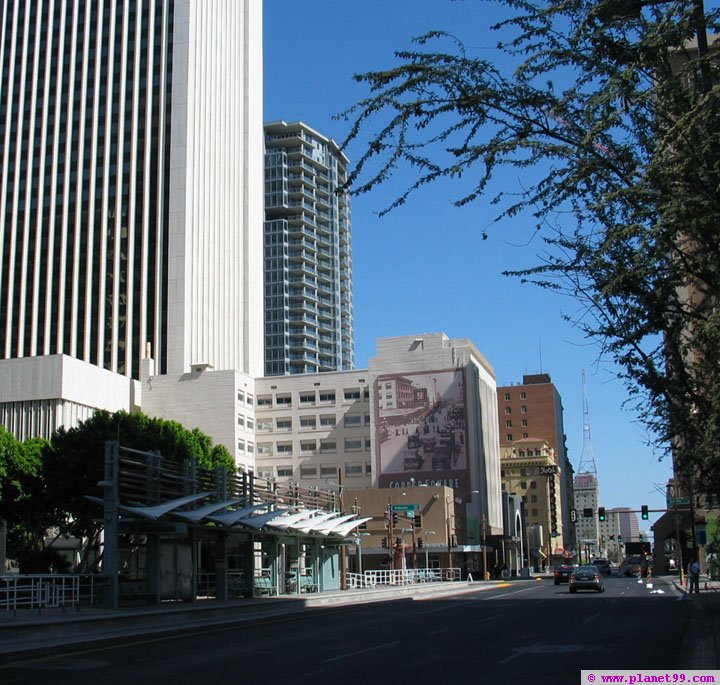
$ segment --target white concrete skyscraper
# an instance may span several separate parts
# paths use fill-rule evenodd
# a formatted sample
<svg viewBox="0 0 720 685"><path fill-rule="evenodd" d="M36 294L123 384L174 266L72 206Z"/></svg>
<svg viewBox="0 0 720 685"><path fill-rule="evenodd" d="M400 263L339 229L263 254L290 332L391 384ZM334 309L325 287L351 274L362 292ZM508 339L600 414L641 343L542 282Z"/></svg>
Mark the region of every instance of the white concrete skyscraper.
<svg viewBox="0 0 720 685"><path fill-rule="evenodd" d="M347 178L348 161L336 143L301 122L291 123L281 122L265 124L265 155L265 376L351 370L354 366L354 338L350 214L348 194L337 190Z"/></svg>
<svg viewBox="0 0 720 685"><path fill-rule="evenodd" d="M0 359L63 354L135 379L148 342L160 373L181 373L198 363L260 376L263 370L262 317L263 135L262 112L262 0L4 0L0 22L0 258Z"/></svg>

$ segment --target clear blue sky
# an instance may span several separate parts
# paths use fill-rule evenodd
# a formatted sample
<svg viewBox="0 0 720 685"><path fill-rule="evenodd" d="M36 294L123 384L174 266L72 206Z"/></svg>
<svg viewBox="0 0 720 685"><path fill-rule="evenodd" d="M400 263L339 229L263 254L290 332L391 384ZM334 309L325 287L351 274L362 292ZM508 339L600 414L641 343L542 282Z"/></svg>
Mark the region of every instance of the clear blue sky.
<svg viewBox="0 0 720 685"><path fill-rule="evenodd" d="M408 178L397 177L380 189L352 200L353 262L357 368L367 368L377 338L435 332L472 340L495 369L498 386L521 382L524 373L549 372L562 397L570 461L577 469L583 448L583 431L581 371L586 370L592 443L600 481L601 504L607 507L649 505L651 509L664 507L664 497L653 488L671 475L669 459L647 445L647 436L633 414L621 407L627 396L624 386L614 378L612 365L598 359L599 350L561 317L574 314L578 306L573 300L502 275L503 270L532 265L541 245L526 242L529 222L521 218L490 230L486 241L481 234L494 218L494 209L483 200L460 210L449 201L458 195L448 182L420 190L405 206L380 219L376 214L407 186ZM353 74L394 65L393 51L410 47L410 38L432 29L448 30L470 47L470 55L499 60L490 24L497 18L489 4L471 0L265 0L265 120L301 121L339 142L345 137L347 124L332 118L368 93L351 79ZM512 188L521 181L514 172L498 181ZM351 147L346 152L352 161L360 149Z"/></svg>

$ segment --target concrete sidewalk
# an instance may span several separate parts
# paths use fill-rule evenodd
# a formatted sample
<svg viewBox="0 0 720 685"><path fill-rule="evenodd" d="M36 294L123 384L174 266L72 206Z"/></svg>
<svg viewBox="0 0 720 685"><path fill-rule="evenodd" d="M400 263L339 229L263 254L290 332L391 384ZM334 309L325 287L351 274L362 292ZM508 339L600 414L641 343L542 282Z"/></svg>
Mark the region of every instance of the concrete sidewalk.
<svg viewBox="0 0 720 685"><path fill-rule="evenodd" d="M470 582L458 581L399 586L389 586L288 596L255 598L222 601L202 599L192 603L164 603L159 606L149 606L111 610L83 607L79 610L46 609L41 613L36 610L20 610L16 612L0 612L0 664L52 648L90 643L94 644L127 637L185 632L211 626L238 624L298 615L320 608L344 607L406 599L436 598L509 586L506 581Z"/></svg>
<svg viewBox="0 0 720 685"><path fill-rule="evenodd" d="M679 599L692 602L691 616L686 634L683 641L683 657L687 663L681 665L690 668L711 670L720 668L720 632L720 581L714 581L705 576L701 576L700 583L700 592L691 594L687 590L687 581L682 585L679 578L674 579L673 584L679 594Z"/></svg>

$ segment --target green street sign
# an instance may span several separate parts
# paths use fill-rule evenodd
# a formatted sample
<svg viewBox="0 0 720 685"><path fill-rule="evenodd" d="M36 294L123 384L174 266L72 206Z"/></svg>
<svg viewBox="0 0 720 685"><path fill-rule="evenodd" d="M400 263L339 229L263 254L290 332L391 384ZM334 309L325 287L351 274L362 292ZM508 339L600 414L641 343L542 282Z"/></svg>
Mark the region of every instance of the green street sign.
<svg viewBox="0 0 720 685"><path fill-rule="evenodd" d="M398 504L391 507L392 511L414 511L420 509L420 504Z"/></svg>

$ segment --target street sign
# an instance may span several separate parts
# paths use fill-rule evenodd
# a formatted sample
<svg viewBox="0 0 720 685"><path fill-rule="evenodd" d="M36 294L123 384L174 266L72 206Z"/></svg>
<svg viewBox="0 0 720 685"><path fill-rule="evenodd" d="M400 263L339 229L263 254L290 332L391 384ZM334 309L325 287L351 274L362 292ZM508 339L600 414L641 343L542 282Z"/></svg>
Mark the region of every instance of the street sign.
<svg viewBox="0 0 720 685"><path fill-rule="evenodd" d="M398 504L391 506L392 511L414 511L420 509L420 504Z"/></svg>
<svg viewBox="0 0 720 685"><path fill-rule="evenodd" d="M683 506L689 506L689 497L682 497L680 498L668 498L667 500L668 508Z"/></svg>
<svg viewBox="0 0 720 685"><path fill-rule="evenodd" d="M539 475L552 475L557 474L559 470L557 465L552 465L548 466L539 466Z"/></svg>

